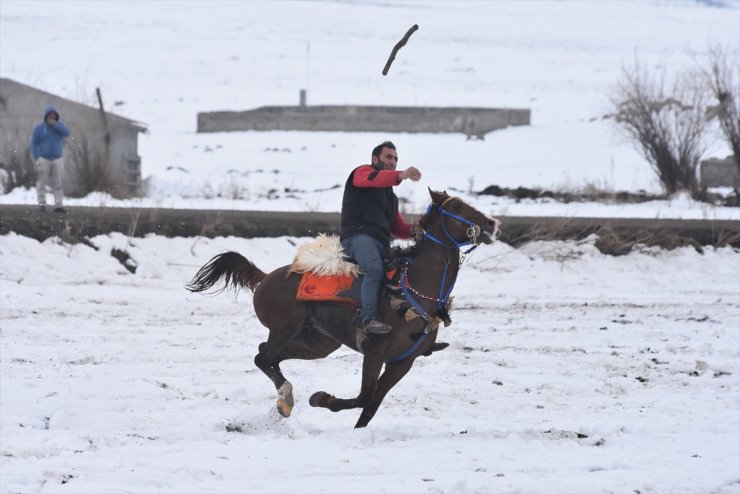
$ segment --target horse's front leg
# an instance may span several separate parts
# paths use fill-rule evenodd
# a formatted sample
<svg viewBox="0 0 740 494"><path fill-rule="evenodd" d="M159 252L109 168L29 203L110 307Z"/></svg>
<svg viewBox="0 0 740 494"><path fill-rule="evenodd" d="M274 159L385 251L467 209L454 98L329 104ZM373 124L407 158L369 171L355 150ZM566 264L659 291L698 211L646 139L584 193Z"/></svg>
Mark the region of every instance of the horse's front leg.
<svg viewBox="0 0 740 494"><path fill-rule="evenodd" d="M379 376L383 366L383 359L377 355L366 354L363 360L362 382L360 392L356 398L348 399L341 399L323 391L319 391L315 393L310 397L309 402L310 406L326 408L334 412L354 408L363 407L370 403L375 391L378 381Z"/></svg>
<svg viewBox="0 0 740 494"><path fill-rule="evenodd" d="M361 414L354 428L361 428L367 426L370 421L374 416L387 393L408 373L412 366L415 358L409 358L401 362L386 365L385 370L379 379L373 395L370 401L365 405Z"/></svg>

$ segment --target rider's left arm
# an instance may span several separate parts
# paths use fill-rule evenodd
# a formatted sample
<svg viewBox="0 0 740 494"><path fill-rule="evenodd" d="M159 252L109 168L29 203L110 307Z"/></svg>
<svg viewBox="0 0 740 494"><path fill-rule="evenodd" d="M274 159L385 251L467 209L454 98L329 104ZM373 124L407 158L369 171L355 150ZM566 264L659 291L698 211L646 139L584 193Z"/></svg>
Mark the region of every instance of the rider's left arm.
<svg viewBox="0 0 740 494"><path fill-rule="evenodd" d="M399 211L397 214L395 223L391 231L392 235L396 238L403 240L408 240L414 238L414 225L406 222Z"/></svg>

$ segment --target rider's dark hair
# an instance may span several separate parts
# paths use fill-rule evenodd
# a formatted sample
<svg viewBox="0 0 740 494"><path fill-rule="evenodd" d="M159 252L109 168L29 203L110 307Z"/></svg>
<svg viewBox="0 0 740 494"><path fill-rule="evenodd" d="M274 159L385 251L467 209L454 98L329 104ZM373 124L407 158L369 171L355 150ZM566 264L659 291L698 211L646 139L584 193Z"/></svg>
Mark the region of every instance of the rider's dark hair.
<svg viewBox="0 0 740 494"><path fill-rule="evenodd" d="M396 148L394 144L390 141L384 141L384 142L375 147L372 152L372 156L376 156L374 157L380 158L381 152L384 147L388 147L388 148L396 150Z"/></svg>

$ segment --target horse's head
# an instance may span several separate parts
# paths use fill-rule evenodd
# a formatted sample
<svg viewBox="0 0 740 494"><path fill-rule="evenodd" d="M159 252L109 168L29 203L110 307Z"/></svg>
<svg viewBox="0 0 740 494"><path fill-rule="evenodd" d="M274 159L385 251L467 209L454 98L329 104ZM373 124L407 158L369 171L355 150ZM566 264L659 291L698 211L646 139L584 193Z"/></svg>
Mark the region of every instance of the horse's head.
<svg viewBox="0 0 740 494"><path fill-rule="evenodd" d="M458 248L465 245L491 244L496 238L499 231L500 222L484 214L457 197L449 196L446 191L438 192L428 189L433 202L419 223L425 232L425 237L441 245L451 248Z"/></svg>

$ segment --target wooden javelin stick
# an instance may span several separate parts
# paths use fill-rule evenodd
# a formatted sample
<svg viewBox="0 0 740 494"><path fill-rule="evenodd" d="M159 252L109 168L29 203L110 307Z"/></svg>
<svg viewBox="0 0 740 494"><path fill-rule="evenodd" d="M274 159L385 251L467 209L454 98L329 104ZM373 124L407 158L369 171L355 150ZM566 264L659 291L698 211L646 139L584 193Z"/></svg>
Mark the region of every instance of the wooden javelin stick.
<svg viewBox="0 0 740 494"><path fill-rule="evenodd" d="M411 27L403 37L394 47L390 55L382 72L383 76L387 75L391 65L394 60L398 50L406 44L410 37L415 31L420 28L416 24Z"/></svg>

